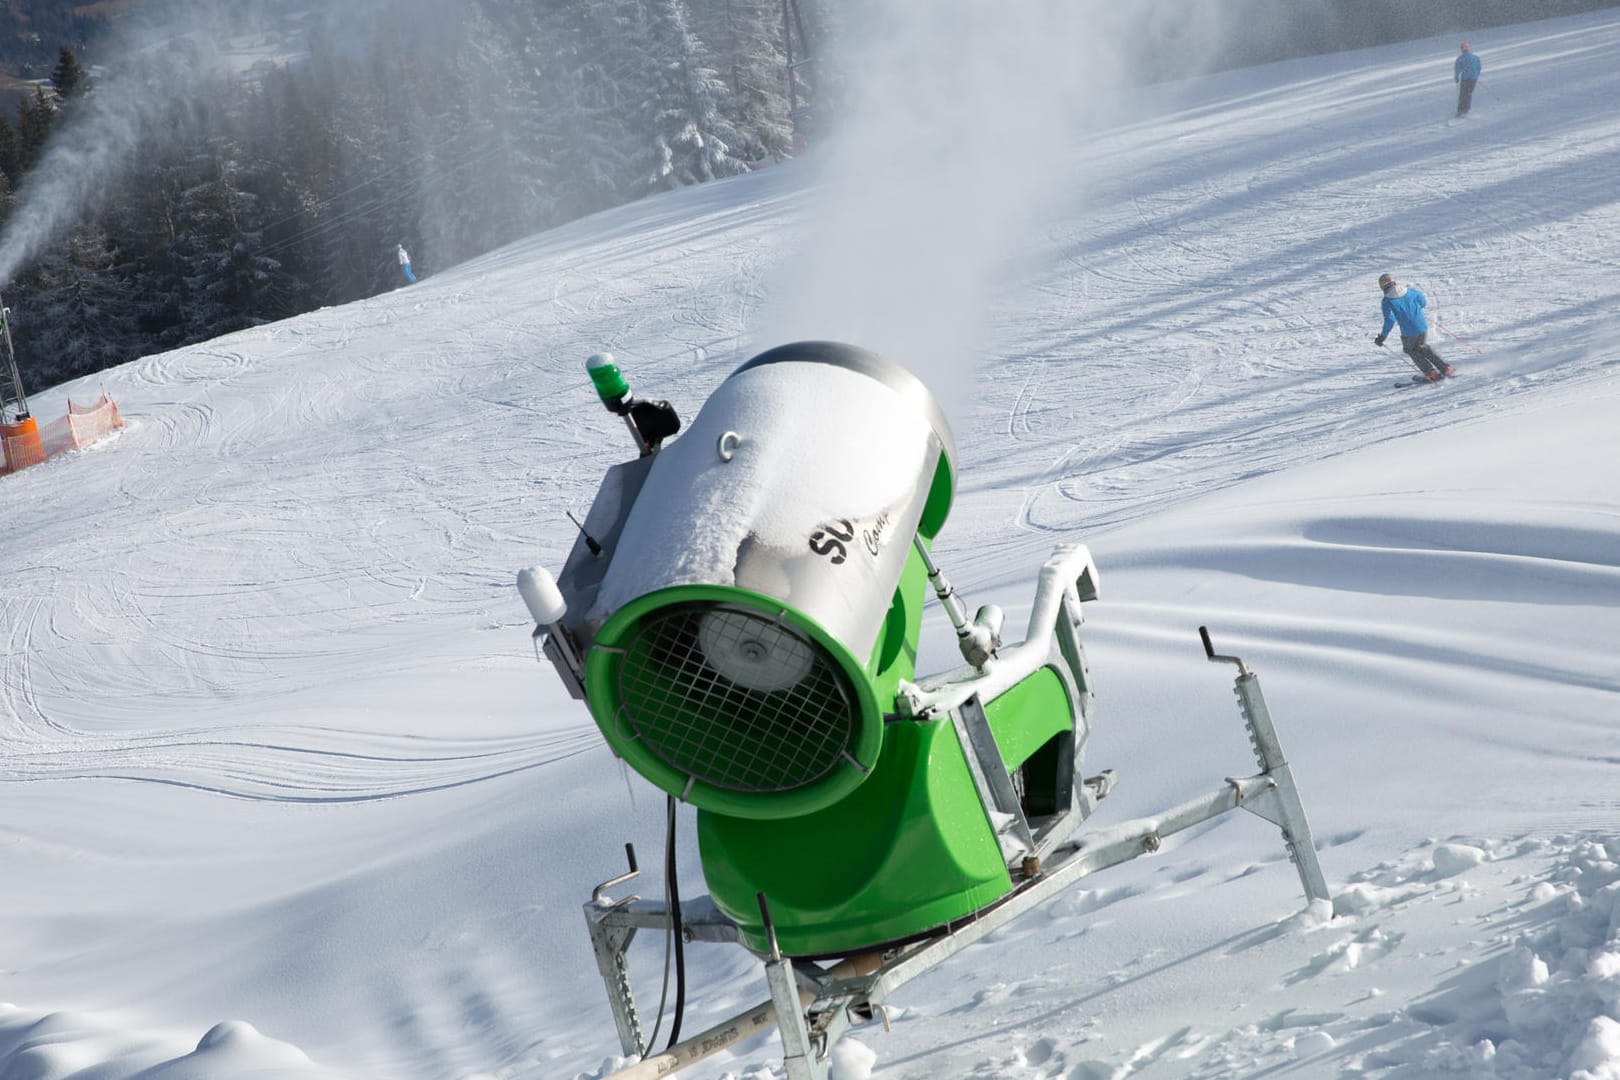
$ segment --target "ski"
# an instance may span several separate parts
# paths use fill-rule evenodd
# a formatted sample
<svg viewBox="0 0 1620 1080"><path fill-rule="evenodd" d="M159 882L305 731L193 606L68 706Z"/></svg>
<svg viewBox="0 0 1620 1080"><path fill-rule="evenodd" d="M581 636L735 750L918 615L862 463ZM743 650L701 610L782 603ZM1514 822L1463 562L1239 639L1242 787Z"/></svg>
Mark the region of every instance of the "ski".
<svg viewBox="0 0 1620 1080"><path fill-rule="evenodd" d="M1434 385L1456 376L1456 369L1454 364L1446 375L1439 379L1432 381L1421 375L1415 375L1394 384L1395 389L1407 389L1414 386L1427 385Z"/></svg>

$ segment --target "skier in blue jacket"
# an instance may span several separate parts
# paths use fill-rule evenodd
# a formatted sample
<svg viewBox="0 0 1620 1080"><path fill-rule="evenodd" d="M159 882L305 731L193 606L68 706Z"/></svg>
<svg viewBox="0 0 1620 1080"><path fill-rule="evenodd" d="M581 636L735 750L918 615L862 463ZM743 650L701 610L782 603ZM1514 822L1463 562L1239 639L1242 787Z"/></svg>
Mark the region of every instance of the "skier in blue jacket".
<svg viewBox="0 0 1620 1080"><path fill-rule="evenodd" d="M1381 306L1384 322L1382 330L1373 340L1376 345L1383 346L1391 329L1399 323L1403 351L1416 364L1424 381L1436 381L1454 371L1426 342L1428 323L1423 311L1426 305L1426 298L1422 292L1414 287L1401 287L1392 274L1387 272L1379 276L1378 283L1383 294Z"/></svg>
<svg viewBox="0 0 1620 1080"><path fill-rule="evenodd" d="M1459 88L1457 117L1465 116L1469 111L1474 90L1482 69L1482 63L1478 55L1472 52L1469 43L1463 42L1460 47L1460 54L1454 64L1454 80Z"/></svg>

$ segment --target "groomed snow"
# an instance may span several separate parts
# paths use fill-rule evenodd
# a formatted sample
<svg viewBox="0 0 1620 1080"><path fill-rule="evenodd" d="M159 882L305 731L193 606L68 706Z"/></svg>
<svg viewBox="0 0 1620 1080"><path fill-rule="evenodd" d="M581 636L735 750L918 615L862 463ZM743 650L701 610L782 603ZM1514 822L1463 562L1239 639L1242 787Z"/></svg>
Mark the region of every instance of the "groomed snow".
<svg viewBox="0 0 1620 1080"><path fill-rule="evenodd" d="M838 1080L1300 1077L1620 1078L1620 319L1620 121L1612 105L1620 16L1612 11L1470 35L1486 66L1472 118L1452 125L1451 38L1279 64L1156 88L1126 120L1073 146L1066 200L1014 244L974 371L934 369L928 352L892 356L947 393L960 456L958 500L934 550L969 605L999 602L1020 627L1036 570L1057 542L1089 543L1102 577L1086 630L1100 713L1086 767L1119 771L1099 825L1152 813L1253 769L1225 668L1204 661L1197 626L1258 672L1303 792L1337 903L1306 908L1273 827L1233 814L1083 883L895 995L890 1025L861 1027L837 1052ZM708 394L752 353L780 265L817 240L814 159L646 201L527 240L398 292L134 362L29 398L44 419L107 388L130 424L111 441L0 481L0 1075L38 1080L600 1078L620 1060L578 907L635 842L647 867L661 849L662 796L614 762L586 715L534 656L515 569L561 564L603 469L633 452L620 422L597 406L582 363L609 349L637 388L694 416ZM1396 392L1401 356L1372 346L1382 270L1426 290L1454 381ZM691 947L688 1035L766 996L758 965L735 949ZM776 1037L763 1035L682 1075L693 1080L779 1077ZM645 1014L656 1004L662 944L644 934L630 956ZM930 610L923 670L954 662L950 629ZM683 817L683 892L703 891Z"/></svg>

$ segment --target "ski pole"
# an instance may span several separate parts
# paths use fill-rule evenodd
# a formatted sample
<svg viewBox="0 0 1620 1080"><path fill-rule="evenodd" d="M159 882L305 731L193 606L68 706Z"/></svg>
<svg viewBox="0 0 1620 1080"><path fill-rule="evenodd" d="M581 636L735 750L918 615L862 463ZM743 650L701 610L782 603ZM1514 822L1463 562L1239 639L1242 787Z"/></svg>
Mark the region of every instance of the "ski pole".
<svg viewBox="0 0 1620 1080"><path fill-rule="evenodd" d="M1444 324L1438 313L1438 309L1442 306L1439 301L1437 294L1431 293L1431 295L1436 295L1436 301L1429 318L1433 325L1447 336L1463 344L1475 354L1483 357L1484 353L1467 339L1449 330Z"/></svg>
<svg viewBox="0 0 1620 1080"><path fill-rule="evenodd" d="M1437 316L1432 319L1434 325L1449 337L1463 344L1477 355L1484 355L1482 351L1478 348L1468 339L1454 333L1444 326Z"/></svg>
<svg viewBox="0 0 1620 1080"><path fill-rule="evenodd" d="M1403 350L1400 354L1410 367L1420 375L1425 374L1422 370L1411 357L1406 354ZM1383 348L1387 347L1383 342L1378 342L1378 347Z"/></svg>

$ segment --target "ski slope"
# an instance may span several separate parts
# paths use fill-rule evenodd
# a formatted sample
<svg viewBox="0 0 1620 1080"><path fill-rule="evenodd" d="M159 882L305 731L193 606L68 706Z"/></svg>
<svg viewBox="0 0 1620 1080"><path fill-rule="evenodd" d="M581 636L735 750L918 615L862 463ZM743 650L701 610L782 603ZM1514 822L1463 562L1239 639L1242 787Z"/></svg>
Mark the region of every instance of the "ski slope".
<svg viewBox="0 0 1620 1080"><path fill-rule="evenodd" d="M669 399L688 420L729 371L780 336L850 337L909 366L946 401L960 451L960 493L934 553L970 606L995 601L1021 626L1038 568L1056 543L1090 544L1102 577L1086 630L1100 708L1086 769L1119 771L1099 824L1150 814L1253 769L1226 670L1204 662L1197 626L1258 671L1304 794L1339 914L1306 909L1273 828L1234 814L1076 888L898 993L890 1017L841 1043L836 1076L861 1078L1620 1077L1620 272L1620 120L1612 102L1620 15L1611 11L1472 34L1486 68L1470 119L1453 123L1450 38L1287 62L1156 87L1061 151L1060 185L973 298L927 287L940 268L901 249L864 254L865 310L805 303L793 269L836 233L822 225L841 178L816 158L644 201L533 237L399 291L130 363L30 397L41 418L107 389L129 426L107 442L0 481L0 1076L47 1080L601 1078L621 1062L578 907L634 842L648 865L662 846L663 796L615 763L587 716L535 657L513 577L519 566L560 566L604 468L633 454L620 421L596 405L583 359L611 350L639 393ZM1397 393L1404 360L1374 345L1382 270L1425 289L1454 380ZM690 947L687 1035L765 997L760 968L739 950ZM681 1074L694 1080L780 1076L773 1035ZM631 957L645 1014L657 1003L662 943L640 939ZM921 669L954 663L949 625L931 608ZM954 356L932 344L967 304L982 328ZM704 891L683 816L683 893Z"/></svg>

